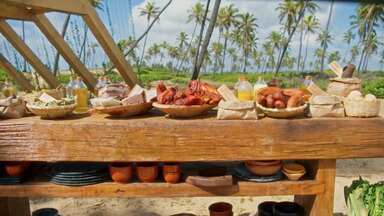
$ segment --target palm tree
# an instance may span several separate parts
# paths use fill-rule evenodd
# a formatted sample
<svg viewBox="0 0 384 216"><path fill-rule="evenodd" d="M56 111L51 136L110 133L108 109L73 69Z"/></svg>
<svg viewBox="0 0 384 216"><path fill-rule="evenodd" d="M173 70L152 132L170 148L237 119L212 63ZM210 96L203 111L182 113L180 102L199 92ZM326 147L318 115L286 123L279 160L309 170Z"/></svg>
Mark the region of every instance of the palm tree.
<svg viewBox="0 0 384 216"><path fill-rule="evenodd" d="M255 48L252 53L252 58L254 62L257 67L257 71L260 71L261 66L262 62L263 53L261 51L257 51Z"/></svg>
<svg viewBox="0 0 384 216"><path fill-rule="evenodd" d="M271 65L272 68L274 68L275 64L274 54L276 49L279 50L281 46L283 40L283 36L278 32L276 31L272 31L268 37L268 39L271 44L271 51L270 55L272 64Z"/></svg>
<svg viewBox="0 0 384 216"><path fill-rule="evenodd" d="M324 55L323 52L324 54L324 50L320 48L317 48L315 51L315 59L316 57L315 64L315 68L316 70L320 70L321 64L322 59Z"/></svg>
<svg viewBox="0 0 384 216"><path fill-rule="evenodd" d="M347 45L348 45L343 58L343 62L346 62L347 57L351 47L350 48L352 40L354 40L356 35L350 30L348 30L348 31L344 33L343 37L343 41L347 43Z"/></svg>
<svg viewBox="0 0 384 216"><path fill-rule="evenodd" d="M326 55L326 51L330 43L331 43L333 38L327 30L323 30L319 35L317 39L318 43L319 41L322 49L322 54L320 62L320 73L322 73L324 69L324 60Z"/></svg>
<svg viewBox="0 0 384 216"><path fill-rule="evenodd" d="M214 62L213 71L214 73L219 70L218 69L220 65L221 64L220 59L222 55L223 49L223 45L221 43L215 42L214 42L211 47L211 53L213 54Z"/></svg>
<svg viewBox="0 0 384 216"><path fill-rule="evenodd" d="M237 71L237 63L238 59L237 50L234 48L230 48L227 50L229 55L231 58L231 64L232 62L231 71L233 72Z"/></svg>
<svg viewBox="0 0 384 216"><path fill-rule="evenodd" d="M341 58L340 53L339 51L335 51L335 52L330 53L328 57L328 63L330 63L334 61L340 61Z"/></svg>
<svg viewBox="0 0 384 216"><path fill-rule="evenodd" d="M384 50L383 50L380 55L380 59L381 57L379 64L380 62L380 70L383 71L384 65Z"/></svg>
<svg viewBox="0 0 384 216"><path fill-rule="evenodd" d="M242 50L243 54L243 72L244 74L247 70L248 61L249 55L254 47L256 38L256 29L258 26L256 22L258 20L253 15L247 12L248 13L240 14L239 17L239 21L236 25L236 29L233 35L234 35L235 40L238 44Z"/></svg>
<svg viewBox="0 0 384 216"><path fill-rule="evenodd" d="M187 53L184 49L184 47L188 45L187 43L188 37L187 33L183 32L180 32L177 38L179 52L181 56L179 59L180 61L181 59L181 61L187 57L186 54ZM180 68L176 67L177 71L178 72ZM179 65L179 64L180 63L176 64Z"/></svg>
<svg viewBox="0 0 384 216"><path fill-rule="evenodd" d="M310 35L316 33L317 29L320 27L320 23L318 19L314 16L312 15L310 15L304 18L304 26L305 34L304 36L306 40L306 44L305 51L304 59L302 65L301 72L305 72L304 71L306 65L308 53L309 41Z"/></svg>
<svg viewBox="0 0 384 216"><path fill-rule="evenodd" d="M360 47L359 49L358 45L354 45L354 47L353 45L350 51L351 55L351 57L349 63L355 62L357 57L359 54Z"/></svg>
<svg viewBox="0 0 384 216"><path fill-rule="evenodd" d="M221 73L223 73L225 65L225 61L228 43L228 40L230 36L230 31L231 27L235 26L238 21L239 13L238 15L239 9L235 8L234 4L230 4L229 6L223 8L223 12L219 11L218 22L220 21L220 22L225 30L224 37L224 45L223 52L221 69Z"/></svg>
<svg viewBox="0 0 384 216"><path fill-rule="evenodd" d="M322 46L323 51L322 53L323 55L321 61L321 65L320 72L323 73L324 67L324 62L326 51L328 47L328 43L326 41L328 36L330 41L331 39L331 38L329 30L330 25L333 12L334 2L334 0L332 0L330 4L329 12L328 17L328 18L325 30L323 32L322 36L323 41Z"/></svg>
<svg viewBox="0 0 384 216"><path fill-rule="evenodd" d="M379 26L379 22L384 22L384 6L382 3L376 2L363 1L357 10L357 15L353 16L352 26L353 27L357 28L359 37L360 37L360 42L364 47L360 58L358 70L362 69L365 59L367 58L369 46L369 39L370 41L375 33L376 35L376 30L375 28Z"/></svg>
<svg viewBox="0 0 384 216"><path fill-rule="evenodd" d="M363 63L363 69L366 73L367 69L369 60L372 55L377 53L378 48L379 44L382 45L382 43L379 43L378 39L376 35L377 34L372 34L370 38L368 38L367 46L365 52L366 52L366 56Z"/></svg>
<svg viewBox="0 0 384 216"><path fill-rule="evenodd" d="M151 19L156 17L159 12L159 8L155 6L155 5L152 1L148 1L146 5L142 8L140 10L140 16L145 16L147 21L147 28L149 27L151 20ZM141 56L139 66L142 64L148 38L149 32L145 37L143 47Z"/></svg>

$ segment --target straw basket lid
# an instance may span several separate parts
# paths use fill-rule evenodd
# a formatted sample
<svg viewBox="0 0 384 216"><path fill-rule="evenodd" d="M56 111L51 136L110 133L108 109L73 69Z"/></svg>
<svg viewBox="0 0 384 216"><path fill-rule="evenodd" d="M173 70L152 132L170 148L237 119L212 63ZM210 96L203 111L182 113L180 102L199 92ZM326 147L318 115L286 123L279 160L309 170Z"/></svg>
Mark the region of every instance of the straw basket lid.
<svg viewBox="0 0 384 216"><path fill-rule="evenodd" d="M353 78L341 78L337 77L335 78L331 78L330 81L335 82L339 82L347 84L361 84L361 80L355 77Z"/></svg>
<svg viewBox="0 0 384 216"><path fill-rule="evenodd" d="M256 105L263 113L269 117L276 118L291 118L301 116L305 114L306 109L308 106L308 104L305 104L299 107L291 108L280 109L274 108L267 108L263 106L258 103L256 103Z"/></svg>
<svg viewBox="0 0 384 216"><path fill-rule="evenodd" d="M194 117L202 114L209 111L210 110L217 106L216 104L190 105L192 106L178 105L166 105L158 103L154 103L153 106L163 112L167 114L171 117L178 118L185 118Z"/></svg>
<svg viewBox="0 0 384 216"><path fill-rule="evenodd" d="M67 105L61 106L49 106L51 107L38 106L31 104L26 104L27 107L34 115L39 116L44 119L51 119L62 118L72 113L75 108L76 108L76 104Z"/></svg>
<svg viewBox="0 0 384 216"><path fill-rule="evenodd" d="M95 109L105 114L107 114L114 117L123 118L138 115L143 114L150 110L152 108L152 104L150 101L149 103L135 104L124 105L107 107L96 107Z"/></svg>

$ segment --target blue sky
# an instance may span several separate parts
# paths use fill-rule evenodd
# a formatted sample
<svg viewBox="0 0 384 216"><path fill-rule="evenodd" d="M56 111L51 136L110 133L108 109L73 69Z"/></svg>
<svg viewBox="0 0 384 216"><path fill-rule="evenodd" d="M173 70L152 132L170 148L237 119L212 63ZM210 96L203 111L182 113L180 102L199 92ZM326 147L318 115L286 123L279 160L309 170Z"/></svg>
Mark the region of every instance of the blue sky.
<svg viewBox="0 0 384 216"><path fill-rule="evenodd" d="M159 23L156 24L149 36L148 46L154 43L158 43L166 41L172 44L176 43L176 38L179 32L183 31L190 35L193 30L193 23L187 23L187 11L199 0L174 0L172 4L162 16ZM278 0L222 0L222 5L227 5L233 3L242 12L249 12L255 15L258 24L257 35L259 39L258 46L260 47L270 32L274 30L279 31L281 28L278 18L278 14L275 10L280 1ZM133 34L128 21L128 0L105 0L102 10L98 10L99 14L107 27L114 35L116 41ZM344 56L348 47L342 40L343 33L350 28L350 21L349 17L354 14L358 5L356 2L343 2L335 2L334 11L331 24L331 33L334 38L333 42L329 48L329 52L338 51ZM55 50L48 45L44 48L45 39L33 25L28 23L26 26L26 41L45 63L52 61ZM139 11L145 4L148 0L132 0L133 11L132 12L136 36L140 35L145 29L146 23L146 19L139 16ZM330 1L317 1L320 8L315 14L319 19L323 28L325 27L328 16ZM89 67L100 66L102 62L107 58L101 49L97 49L94 59L87 63ZM52 13L48 16L57 29L61 29L65 15L58 13ZM79 26L79 35L84 34L82 29L83 23L79 17L72 19L71 23L72 27L69 35L76 33L74 26ZM310 36L309 57L309 61L313 60L312 56L315 49L320 46L316 40L317 35ZM7 51L4 40L1 36L0 39L0 52L4 53L12 61L14 61L13 52ZM370 59L369 69L380 69L379 59L378 55ZM17 21L10 21L9 22L20 35L21 33L21 22ZM298 35L293 38L292 47L292 53L298 53ZM169 0L154 0L155 3L159 8L166 4ZM378 30L380 38L384 36L383 26L380 26ZM71 46L77 52L79 45L72 43ZM211 41L217 40L218 35L216 30ZM62 59L60 64L62 68L68 67ZM108 17L109 10L112 25L111 26ZM382 52L383 48L381 47L378 53ZM357 39L352 44L357 44ZM90 41L94 41L93 35Z"/></svg>

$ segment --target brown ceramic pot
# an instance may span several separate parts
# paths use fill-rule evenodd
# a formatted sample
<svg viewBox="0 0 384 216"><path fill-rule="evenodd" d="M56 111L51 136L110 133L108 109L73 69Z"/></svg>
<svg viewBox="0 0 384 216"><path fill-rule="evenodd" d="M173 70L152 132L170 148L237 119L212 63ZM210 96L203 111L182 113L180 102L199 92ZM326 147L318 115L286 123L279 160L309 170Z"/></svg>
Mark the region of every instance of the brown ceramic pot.
<svg viewBox="0 0 384 216"><path fill-rule="evenodd" d="M181 168L179 164L177 163L165 163L162 168L163 172L163 176L164 180L168 183L178 183L180 179L181 175Z"/></svg>
<svg viewBox="0 0 384 216"><path fill-rule="evenodd" d="M273 175L279 171L281 169L282 165L282 161L281 161L278 163L272 163L269 165L257 165L254 163L248 161L244 163L246 164L245 165L248 170L255 175L264 176L268 176Z"/></svg>
<svg viewBox="0 0 384 216"><path fill-rule="evenodd" d="M5 167L6 173L10 176L14 177L18 177L22 176L26 169L30 166L30 162L7 162L6 164L5 162Z"/></svg>
<svg viewBox="0 0 384 216"><path fill-rule="evenodd" d="M130 163L114 163L109 165L109 172L111 177L113 181L120 183L129 183L132 177L132 164Z"/></svg>
<svg viewBox="0 0 384 216"><path fill-rule="evenodd" d="M223 202L219 202L211 205L209 207L210 216L233 216L232 207L232 205L228 203Z"/></svg>
<svg viewBox="0 0 384 216"><path fill-rule="evenodd" d="M158 164L156 163L138 163L137 166L137 175L140 181L145 183L149 183L153 182L157 179L158 173Z"/></svg>

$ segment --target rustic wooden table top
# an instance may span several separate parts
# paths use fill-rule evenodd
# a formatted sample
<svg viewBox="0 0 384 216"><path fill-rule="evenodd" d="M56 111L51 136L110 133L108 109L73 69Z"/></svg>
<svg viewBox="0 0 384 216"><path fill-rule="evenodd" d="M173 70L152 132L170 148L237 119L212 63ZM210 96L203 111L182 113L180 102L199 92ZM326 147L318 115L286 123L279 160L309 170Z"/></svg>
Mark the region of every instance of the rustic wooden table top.
<svg viewBox="0 0 384 216"><path fill-rule="evenodd" d="M347 118L299 119L286 120L280 119L264 119L257 121L220 121L211 116L185 120L168 119L162 116L144 116L127 119L112 119L103 115L96 114L89 117L60 120L42 120L37 117L31 117L14 120L0 120L0 161L26 160L33 161L181 161L208 161L288 159L332 159L374 157L384 157L384 118L365 119Z"/></svg>

